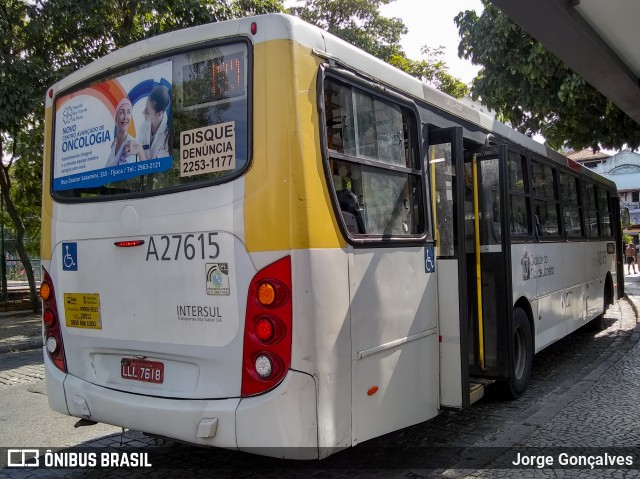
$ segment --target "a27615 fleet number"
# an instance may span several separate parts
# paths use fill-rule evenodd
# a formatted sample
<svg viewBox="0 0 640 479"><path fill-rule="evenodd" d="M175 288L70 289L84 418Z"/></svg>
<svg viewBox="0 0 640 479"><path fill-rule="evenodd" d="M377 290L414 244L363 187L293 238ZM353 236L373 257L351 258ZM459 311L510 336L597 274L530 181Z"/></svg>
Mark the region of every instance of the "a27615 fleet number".
<svg viewBox="0 0 640 479"><path fill-rule="evenodd" d="M218 233L214 232L197 234L188 234L184 235L180 234L155 236L150 236L145 260L167 261L176 260L183 258L187 260L202 259L214 259L218 257L220 253L220 248L216 238Z"/></svg>

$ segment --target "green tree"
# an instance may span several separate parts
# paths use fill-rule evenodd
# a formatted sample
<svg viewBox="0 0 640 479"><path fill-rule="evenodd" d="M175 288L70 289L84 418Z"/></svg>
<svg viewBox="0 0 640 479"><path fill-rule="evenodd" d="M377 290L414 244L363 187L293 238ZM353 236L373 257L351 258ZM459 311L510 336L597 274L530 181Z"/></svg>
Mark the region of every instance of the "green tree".
<svg viewBox="0 0 640 479"><path fill-rule="evenodd" d="M387 62L394 55L404 54L400 45L401 36L408 31L401 19L384 17L379 10L380 5L387 5L393 0L304 0L302 6L292 7L290 13L337 36L351 44Z"/></svg>
<svg viewBox="0 0 640 479"><path fill-rule="evenodd" d="M455 97L459 98L469 93L468 87L461 81L450 74L443 58L443 47L435 48L423 47L422 53L427 55L427 60L412 60L407 57L400 44L401 36L407 33L407 29L401 19L384 17L379 10L380 6L390 3L394 0L305 0L300 6L292 7L290 13L335 35L351 44Z"/></svg>
<svg viewBox="0 0 640 479"><path fill-rule="evenodd" d="M5 0L0 5L0 126L0 192L15 235L15 248L24 266L30 287L30 297L34 311L39 308L35 287L35 279L24 241L25 237L37 234L39 230L33 218L39 215L42 165L44 97L48 87L70 73L117 48L147 37L181 28L244 16L284 10L280 0L150 0L142 2L134 0Z"/></svg>
<svg viewBox="0 0 640 479"><path fill-rule="evenodd" d="M40 102L34 99L43 96L47 83L52 80L46 60L37 54L39 36L34 28L33 18L37 15L38 5L19 0L6 0L0 8L0 103L3 107L0 111L0 189L2 201L15 230L15 247L19 257L23 263L30 286L31 303L34 310L38 309L33 270L24 245L25 227L18 209L11 194L13 180L11 171L22 150L19 140L21 136L32 138L32 129L41 128L34 112Z"/></svg>
<svg viewBox="0 0 640 479"><path fill-rule="evenodd" d="M483 0L484 10L479 17L475 11L462 12L454 18L460 34L459 55L482 67L472 84L471 93L473 97L497 112L499 118L527 135L540 134L545 137L549 146L558 149L566 145L577 150L588 146L595 151L601 148L620 148L625 144L634 149L640 147L640 126L587 83L491 4Z"/></svg>
<svg viewBox="0 0 640 479"><path fill-rule="evenodd" d="M432 48L424 45L421 50L422 54L427 56L427 60L412 60L403 55L393 55L388 61L391 64L415 77L456 98L461 98L469 94L469 87L459 79L451 75L448 71L448 67L443 59L444 55L444 47Z"/></svg>

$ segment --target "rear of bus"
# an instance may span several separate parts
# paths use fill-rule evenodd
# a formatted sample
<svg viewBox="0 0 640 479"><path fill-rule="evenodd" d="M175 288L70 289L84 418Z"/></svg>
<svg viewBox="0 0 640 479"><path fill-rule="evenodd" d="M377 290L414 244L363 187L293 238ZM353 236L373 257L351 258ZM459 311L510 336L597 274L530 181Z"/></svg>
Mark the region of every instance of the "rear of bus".
<svg viewBox="0 0 640 479"><path fill-rule="evenodd" d="M298 116L296 95L315 100L313 77L305 79L307 94L294 85L292 42L278 38L284 16L267 16L208 25L157 37L125 48L91 64L52 87L47 96L43 200L43 320L45 324L45 363L49 403L58 412L195 443L276 455L317 457L316 385L313 376L291 366L295 284L292 269L293 242L289 155L300 145L289 132L318 131L316 126L295 127ZM325 205L320 221L337 231ZM312 140L310 162L317 169L318 157ZM296 450L262 450L295 446ZM313 59L309 75L317 74ZM322 188L319 175L314 188Z"/></svg>

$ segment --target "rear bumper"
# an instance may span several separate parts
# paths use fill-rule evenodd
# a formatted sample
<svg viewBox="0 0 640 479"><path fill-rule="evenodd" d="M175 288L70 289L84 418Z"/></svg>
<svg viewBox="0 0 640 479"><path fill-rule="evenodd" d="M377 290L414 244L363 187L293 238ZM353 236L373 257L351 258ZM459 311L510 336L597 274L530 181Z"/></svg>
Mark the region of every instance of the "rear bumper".
<svg viewBox="0 0 640 479"><path fill-rule="evenodd" d="M280 385L271 392L251 398L236 398L215 400L171 399L138 395L98 386L57 370L46 354L44 360L50 408L61 413L158 435L196 444L239 450L276 457L313 459L318 457L316 390L314 379L309 375L291 370Z"/></svg>

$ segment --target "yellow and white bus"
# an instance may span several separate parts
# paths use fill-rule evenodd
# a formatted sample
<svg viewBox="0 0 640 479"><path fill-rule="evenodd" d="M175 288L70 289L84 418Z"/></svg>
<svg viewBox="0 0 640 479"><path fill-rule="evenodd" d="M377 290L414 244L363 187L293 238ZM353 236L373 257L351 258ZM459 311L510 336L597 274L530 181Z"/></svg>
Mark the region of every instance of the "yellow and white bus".
<svg viewBox="0 0 640 479"><path fill-rule="evenodd" d="M275 14L206 25L151 38L109 54L55 84L47 94L42 225L44 355L49 403L58 412L194 443L282 457L323 458L337 450L434 417L442 408L465 408L481 396L484 383L496 381L515 398L527 389L534 353L589 322L601 327L603 311L623 293L618 199L615 185L474 109L430 87L321 30L290 16Z"/></svg>

